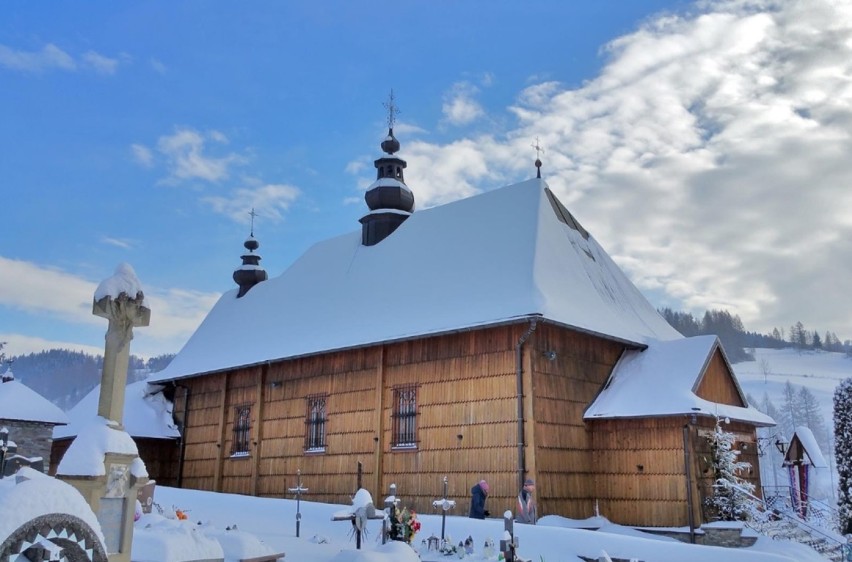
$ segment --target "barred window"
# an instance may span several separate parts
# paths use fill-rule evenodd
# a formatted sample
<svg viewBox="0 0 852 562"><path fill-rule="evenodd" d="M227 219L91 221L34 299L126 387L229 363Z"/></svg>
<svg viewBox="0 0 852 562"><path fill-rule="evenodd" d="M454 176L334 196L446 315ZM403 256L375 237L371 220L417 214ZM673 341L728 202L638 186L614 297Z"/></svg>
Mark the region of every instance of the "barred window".
<svg viewBox="0 0 852 562"><path fill-rule="evenodd" d="M251 423L251 405L235 406L234 436L233 437L232 456L245 456L249 455L249 450Z"/></svg>
<svg viewBox="0 0 852 562"><path fill-rule="evenodd" d="M417 437L416 433L417 427L416 421L417 411L417 404L416 399L417 389L416 385L407 385L394 388L392 421L393 423L392 446L399 448L415 448L417 445Z"/></svg>
<svg viewBox="0 0 852 562"><path fill-rule="evenodd" d="M309 452L315 452L324 451L326 446L326 415L327 395L311 395L306 398L307 406L305 450Z"/></svg>

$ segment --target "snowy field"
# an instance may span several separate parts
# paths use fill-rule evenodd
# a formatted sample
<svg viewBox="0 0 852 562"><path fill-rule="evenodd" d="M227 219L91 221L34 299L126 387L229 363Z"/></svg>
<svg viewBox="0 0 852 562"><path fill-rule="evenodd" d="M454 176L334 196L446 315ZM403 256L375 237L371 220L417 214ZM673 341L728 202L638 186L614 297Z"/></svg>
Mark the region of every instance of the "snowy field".
<svg viewBox="0 0 852 562"><path fill-rule="evenodd" d="M402 543L381 544L381 521L368 521L367 534L360 551L356 550L350 522L332 522L332 515L348 506L301 501L302 516L300 538L295 537L296 501L157 487L154 500L166 509L176 508L188 512L187 525L195 525L199 522L221 528L236 525L238 529L253 532L276 552L286 552L285 562L426 562L457 559L421 549L421 541L431 535L441 536L441 515L417 514L422 526L413 543L419 554ZM741 549L695 546L649 535L633 529L610 524L600 520L590 522L603 525L598 532L573 528L584 523L547 515L536 526L516 525L516 533L520 542L519 556L537 562L580 562L579 555L596 559L605 551L609 556L653 562L812 562L825 560L811 550L791 542L759 538L754 547ZM456 543L471 536L475 546L474 554L464 558L473 562L488 560L482 556L484 541L489 538L498 545L503 532L503 521L498 519L474 520L458 515L447 517L446 532ZM458 512L466 512L466 498L459 498Z"/></svg>
<svg viewBox="0 0 852 562"><path fill-rule="evenodd" d="M733 369L745 393L760 401L766 392L778 408L784 404L783 389L788 380L792 385L808 387L820 403L827 426L833 426L833 392L841 380L852 377L852 359L842 353L815 351L798 351L794 349L772 349L758 348L754 350L755 360L734 364Z"/></svg>

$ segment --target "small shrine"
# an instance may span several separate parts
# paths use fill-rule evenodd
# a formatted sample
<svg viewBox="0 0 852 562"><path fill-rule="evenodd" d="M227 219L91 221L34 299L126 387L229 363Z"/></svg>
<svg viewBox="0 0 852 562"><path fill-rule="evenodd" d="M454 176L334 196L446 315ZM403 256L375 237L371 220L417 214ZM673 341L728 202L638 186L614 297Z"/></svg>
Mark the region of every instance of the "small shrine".
<svg viewBox="0 0 852 562"><path fill-rule="evenodd" d="M804 426L798 426L795 431L786 452L783 465L788 468L790 481L792 505L798 515L803 519L807 517L811 480L814 475L813 469L820 468L826 468L828 465L811 430Z"/></svg>

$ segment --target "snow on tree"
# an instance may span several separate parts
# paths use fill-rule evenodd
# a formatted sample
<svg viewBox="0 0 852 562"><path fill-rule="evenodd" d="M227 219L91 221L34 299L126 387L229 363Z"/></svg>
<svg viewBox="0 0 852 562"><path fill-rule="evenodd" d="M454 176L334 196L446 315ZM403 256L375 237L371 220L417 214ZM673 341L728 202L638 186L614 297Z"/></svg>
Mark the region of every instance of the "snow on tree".
<svg viewBox="0 0 852 562"><path fill-rule="evenodd" d="M787 380L783 389L783 396L784 402L779 412L779 417L775 418L779 425L779 429L786 442L791 438L796 427L802 424L800 411L797 394L794 386Z"/></svg>
<svg viewBox="0 0 852 562"><path fill-rule="evenodd" d="M840 514L840 528L844 534L852 534L852 378L847 378L839 384L835 390L834 398L835 459L838 475L839 486L838 495L838 506Z"/></svg>
<svg viewBox="0 0 852 562"><path fill-rule="evenodd" d="M798 398L798 408L800 420L800 424L809 428L813 433L821 450L828 451L830 436L822 413L822 409L818 401L810 389L804 386L802 386L797 394Z"/></svg>
<svg viewBox="0 0 852 562"><path fill-rule="evenodd" d="M741 452L734 447L735 441L734 434L724 430L721 419L717 418L714 432L709 440L714 477L713 496L706 499L706 504L715 512L718 519L726 521L741 520L747 519L755 511L756 505L753 496L755 485L738 476L741 472L746 471L751 467L750 463L737 460Z"/></svg>

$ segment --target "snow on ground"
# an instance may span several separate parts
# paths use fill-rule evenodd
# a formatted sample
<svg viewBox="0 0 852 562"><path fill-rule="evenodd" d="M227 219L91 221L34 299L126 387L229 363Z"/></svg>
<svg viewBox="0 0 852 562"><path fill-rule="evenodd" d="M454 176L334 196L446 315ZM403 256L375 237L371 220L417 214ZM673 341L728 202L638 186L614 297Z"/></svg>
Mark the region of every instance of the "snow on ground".
<svg viewBox="0 0 852 562"><path fill-rule="evenodd" d="M787 381L796 386L806 386L814 395L820 403L827 425L831 426L833 415L833 396L835 388L842 380L852 377L852 359L842 353L817 351L800 351L792 348L780 349L756 348L754 352L755 360L733 364L733 369L745 393L750 394L760 402L765 391L778 408L784 404L783 390Z"/></svg>
<svg viewBox="0 0 852 562"><path fill-rule="evenodd" d="M295 538L296 501L159 487L155 491L155 502L167 509L178 508L186 512L191 522L222 529L236 524L239 530L248 530L263 540L273 551L286 553L286 562L419 562L434 562L453 559L434 552L423 552L420 542L432 534L441 536L441 515L417 514L422 526L413 543L420 556L400 542L381 545L381 521L367 521L367 534L361 551L356 551L350 522L333 522L332 515L348 506L301 501L301 538ZM520 542L519 556L538 562L580 562L579 555L596 558L604 551L611 557L634 558L656 562L719 562L823 562L823 558L810 549L791 542L760 538L753 547L740 549L690 545L613 524L601 518L591 521L577 522L549 515L536 526L516 525L516 534ZM472 536L475 546L474 555L465 558L472 561L484 561L481 548L488 537L498 545L503 533L503 521L499 519L474 520L458 515L446 517L446 533L456 543ZM586 525L601 529L594 531L575 528Z"/></svg>
<svg viewBox="0 0 852 562"><path fill-rule="evenodd" d="M758 348L753 350L755 360L733 364L733 369L744 392L760 402L766 393L779 410L784 407L785 402L783 393L786 383L790 382L798 393L799 387L807 387L820 405L827 430L833 435L833 397L835 389L842 380L852 377L852 360L843 353L807 350L801 351L793 348L779 349ZM811 494L814 499L823 499L834 508L837 483L837 475L832 448L821 451L830 467L815 470L812 477ZM761 464L763 486L789 486L789 478L786 469L781 468L782 459L770 444ZM777 428L769 430L766 434L788 443L793 435L783 435Z"/></svg>

